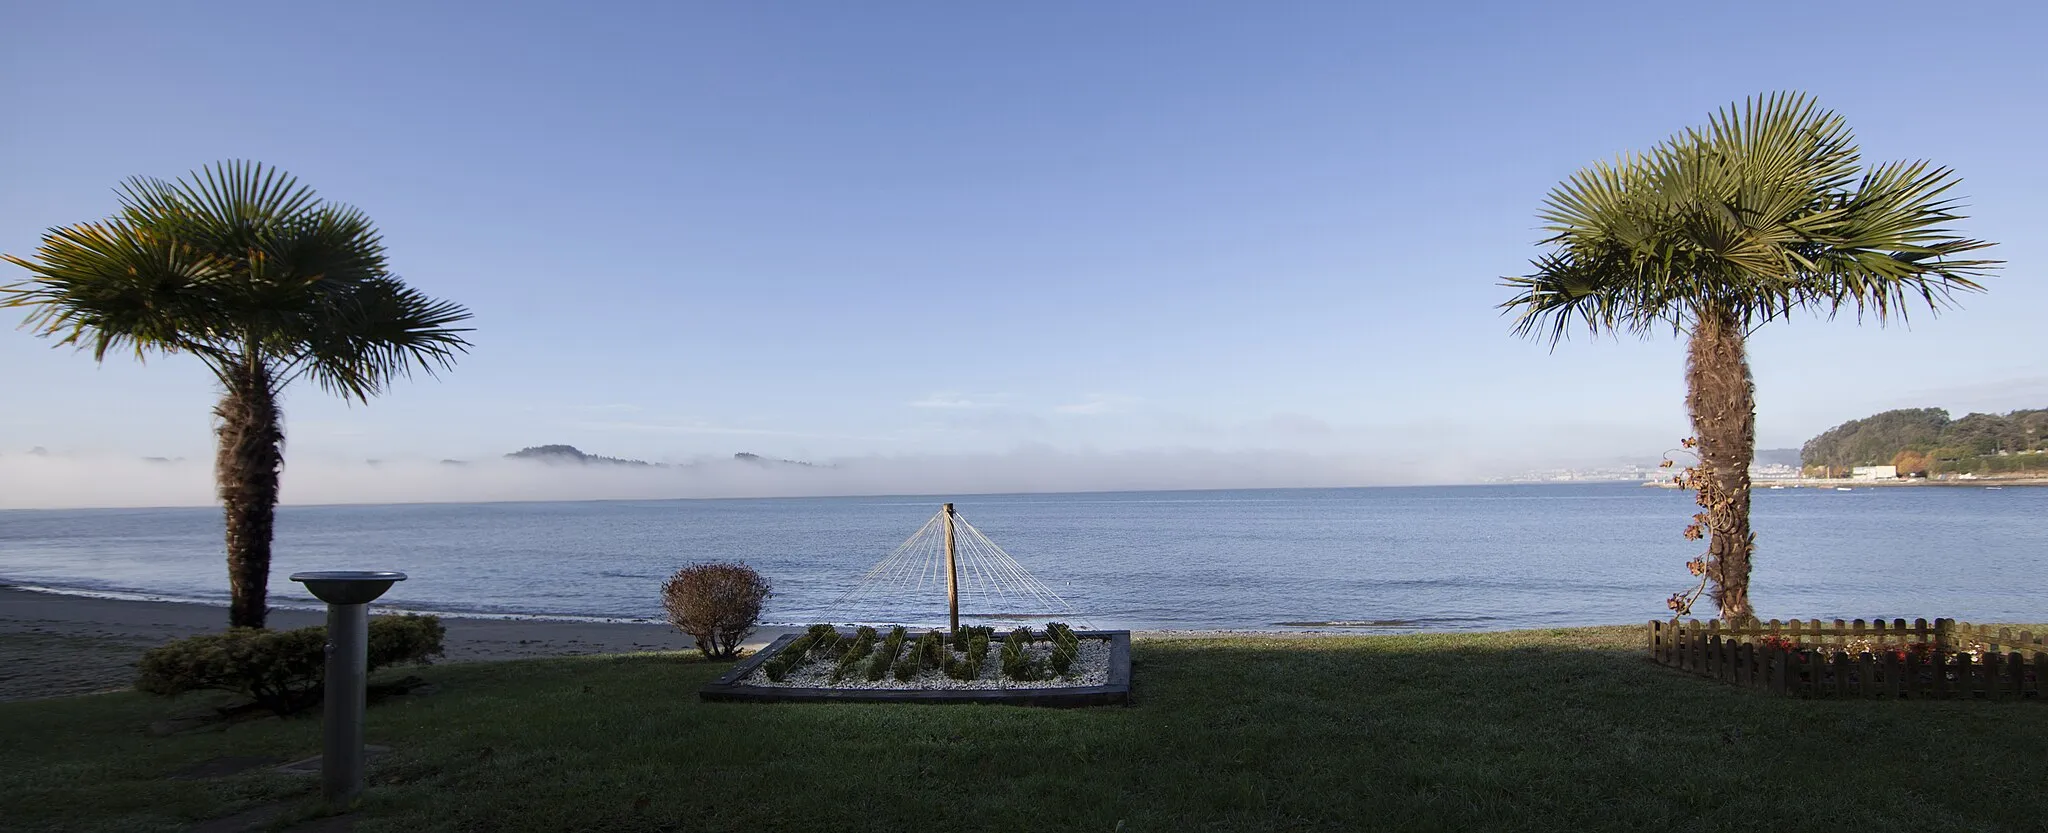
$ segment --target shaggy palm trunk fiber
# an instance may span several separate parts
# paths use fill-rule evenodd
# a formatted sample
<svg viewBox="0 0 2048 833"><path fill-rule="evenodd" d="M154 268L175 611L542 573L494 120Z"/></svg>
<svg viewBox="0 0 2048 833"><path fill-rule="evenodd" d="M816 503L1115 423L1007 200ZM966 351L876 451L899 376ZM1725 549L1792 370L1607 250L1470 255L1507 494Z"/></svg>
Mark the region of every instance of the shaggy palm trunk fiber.
<svg viewBox="0 0 2048 833"><path fill-rule="evenodd" d="M230 627L264 627L267 614L267 590L275 512L278 499L284 437L270 370L259 362L251 362L225 375L226 391L215 410L218 440L216 479L225 514L226 548L231 592Z"/></svg>
<svg viewBox="0 0 2048 833"><path fill-rule="evenodd" d="M1699 443L1699 457L1714 485L1706 510L1709 539L1707 575L1712 585L1710 591L1724 620L1746 620L1754 617L1749 594L1751 559L1755 544L1750 522L1750 466L1754 456L1755 432L1754 387L1745 352L1745 333L1740 319L1727 310L1709 309L1700 312L1690 343L1687 370L1688 406Z"/></svg>

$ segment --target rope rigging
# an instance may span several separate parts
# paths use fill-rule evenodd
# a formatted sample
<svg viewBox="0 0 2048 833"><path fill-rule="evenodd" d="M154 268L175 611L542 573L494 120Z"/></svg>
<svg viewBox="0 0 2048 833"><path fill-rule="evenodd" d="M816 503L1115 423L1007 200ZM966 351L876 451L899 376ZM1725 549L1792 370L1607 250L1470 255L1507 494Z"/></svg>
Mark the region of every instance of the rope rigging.
<svg viewBox="0 0 2048 833"><path fill-rule="evenodd" d="M952 585L960 601L975 601L975 608L986 613L1045 613L1074 615L1074 608L1056 592L1032 575L1020 562L947 505L867 571L835 604L841 605L887 596L947 591L949 513L952 542Z"/></svg>

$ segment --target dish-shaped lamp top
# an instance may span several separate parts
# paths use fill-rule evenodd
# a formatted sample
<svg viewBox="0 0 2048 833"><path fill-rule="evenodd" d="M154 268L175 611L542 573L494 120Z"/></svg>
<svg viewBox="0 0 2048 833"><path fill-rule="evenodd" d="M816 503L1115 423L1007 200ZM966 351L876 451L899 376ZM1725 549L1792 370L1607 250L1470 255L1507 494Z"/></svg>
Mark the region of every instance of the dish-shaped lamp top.
<svg viewBox="0 0 2048 833"><path fill-rule="evenodd" d="M391 571L308 571L291 574L290 580L303 583L312 594L330 604L365 604L383 595L393 583L407 579L406 573Z"/></svg>

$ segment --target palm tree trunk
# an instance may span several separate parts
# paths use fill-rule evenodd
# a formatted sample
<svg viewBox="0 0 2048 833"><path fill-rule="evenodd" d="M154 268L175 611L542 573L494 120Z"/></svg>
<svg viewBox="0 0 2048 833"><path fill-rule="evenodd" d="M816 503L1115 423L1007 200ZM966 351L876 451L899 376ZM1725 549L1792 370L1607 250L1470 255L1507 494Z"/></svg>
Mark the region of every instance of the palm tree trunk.
<svg viewBox="0 0 2048 833"><path fill-rule="evenodd" d="M216 461L216 477L225 517L227 558L231 592L230 627L264 627L267 614L267 587L284 436L269 367L253 360L222 374L227 388L215 411L219 443Z"/></svg>
<svg viewBox="0 0 2048 833"><path fill-rule="evenodd" d="M1754 616L1748 593L1754 541L1750 523L1750 466L1754 457L1755 435L1754 385L1746 357L1744 328L1739 318L1728 310L1709 308L1700 311L1690 342L1687 370L1687 404L1699 442L1700 458L1714 487L1706 508L1709 541L1707 574L1713 585L1711 592L1725 620L1746 620Z"/></svg>

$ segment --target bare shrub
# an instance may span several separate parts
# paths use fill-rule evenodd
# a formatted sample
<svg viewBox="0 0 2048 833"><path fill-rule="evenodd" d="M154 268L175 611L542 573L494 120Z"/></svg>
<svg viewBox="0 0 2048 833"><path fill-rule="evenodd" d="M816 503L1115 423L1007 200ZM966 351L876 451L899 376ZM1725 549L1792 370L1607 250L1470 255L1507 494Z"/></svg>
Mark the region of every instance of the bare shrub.
<svg viewBox="0 0 2048 833"><path fill-rule="evenodd" d="M694 638L697 646L708 659L731 659L737 655L740 643L755 628L764 602L771 594L771 583L747 565L735 562L712 562L689 566L677 571L663 586L664 605L670 622L680 631Z"/></svg>

